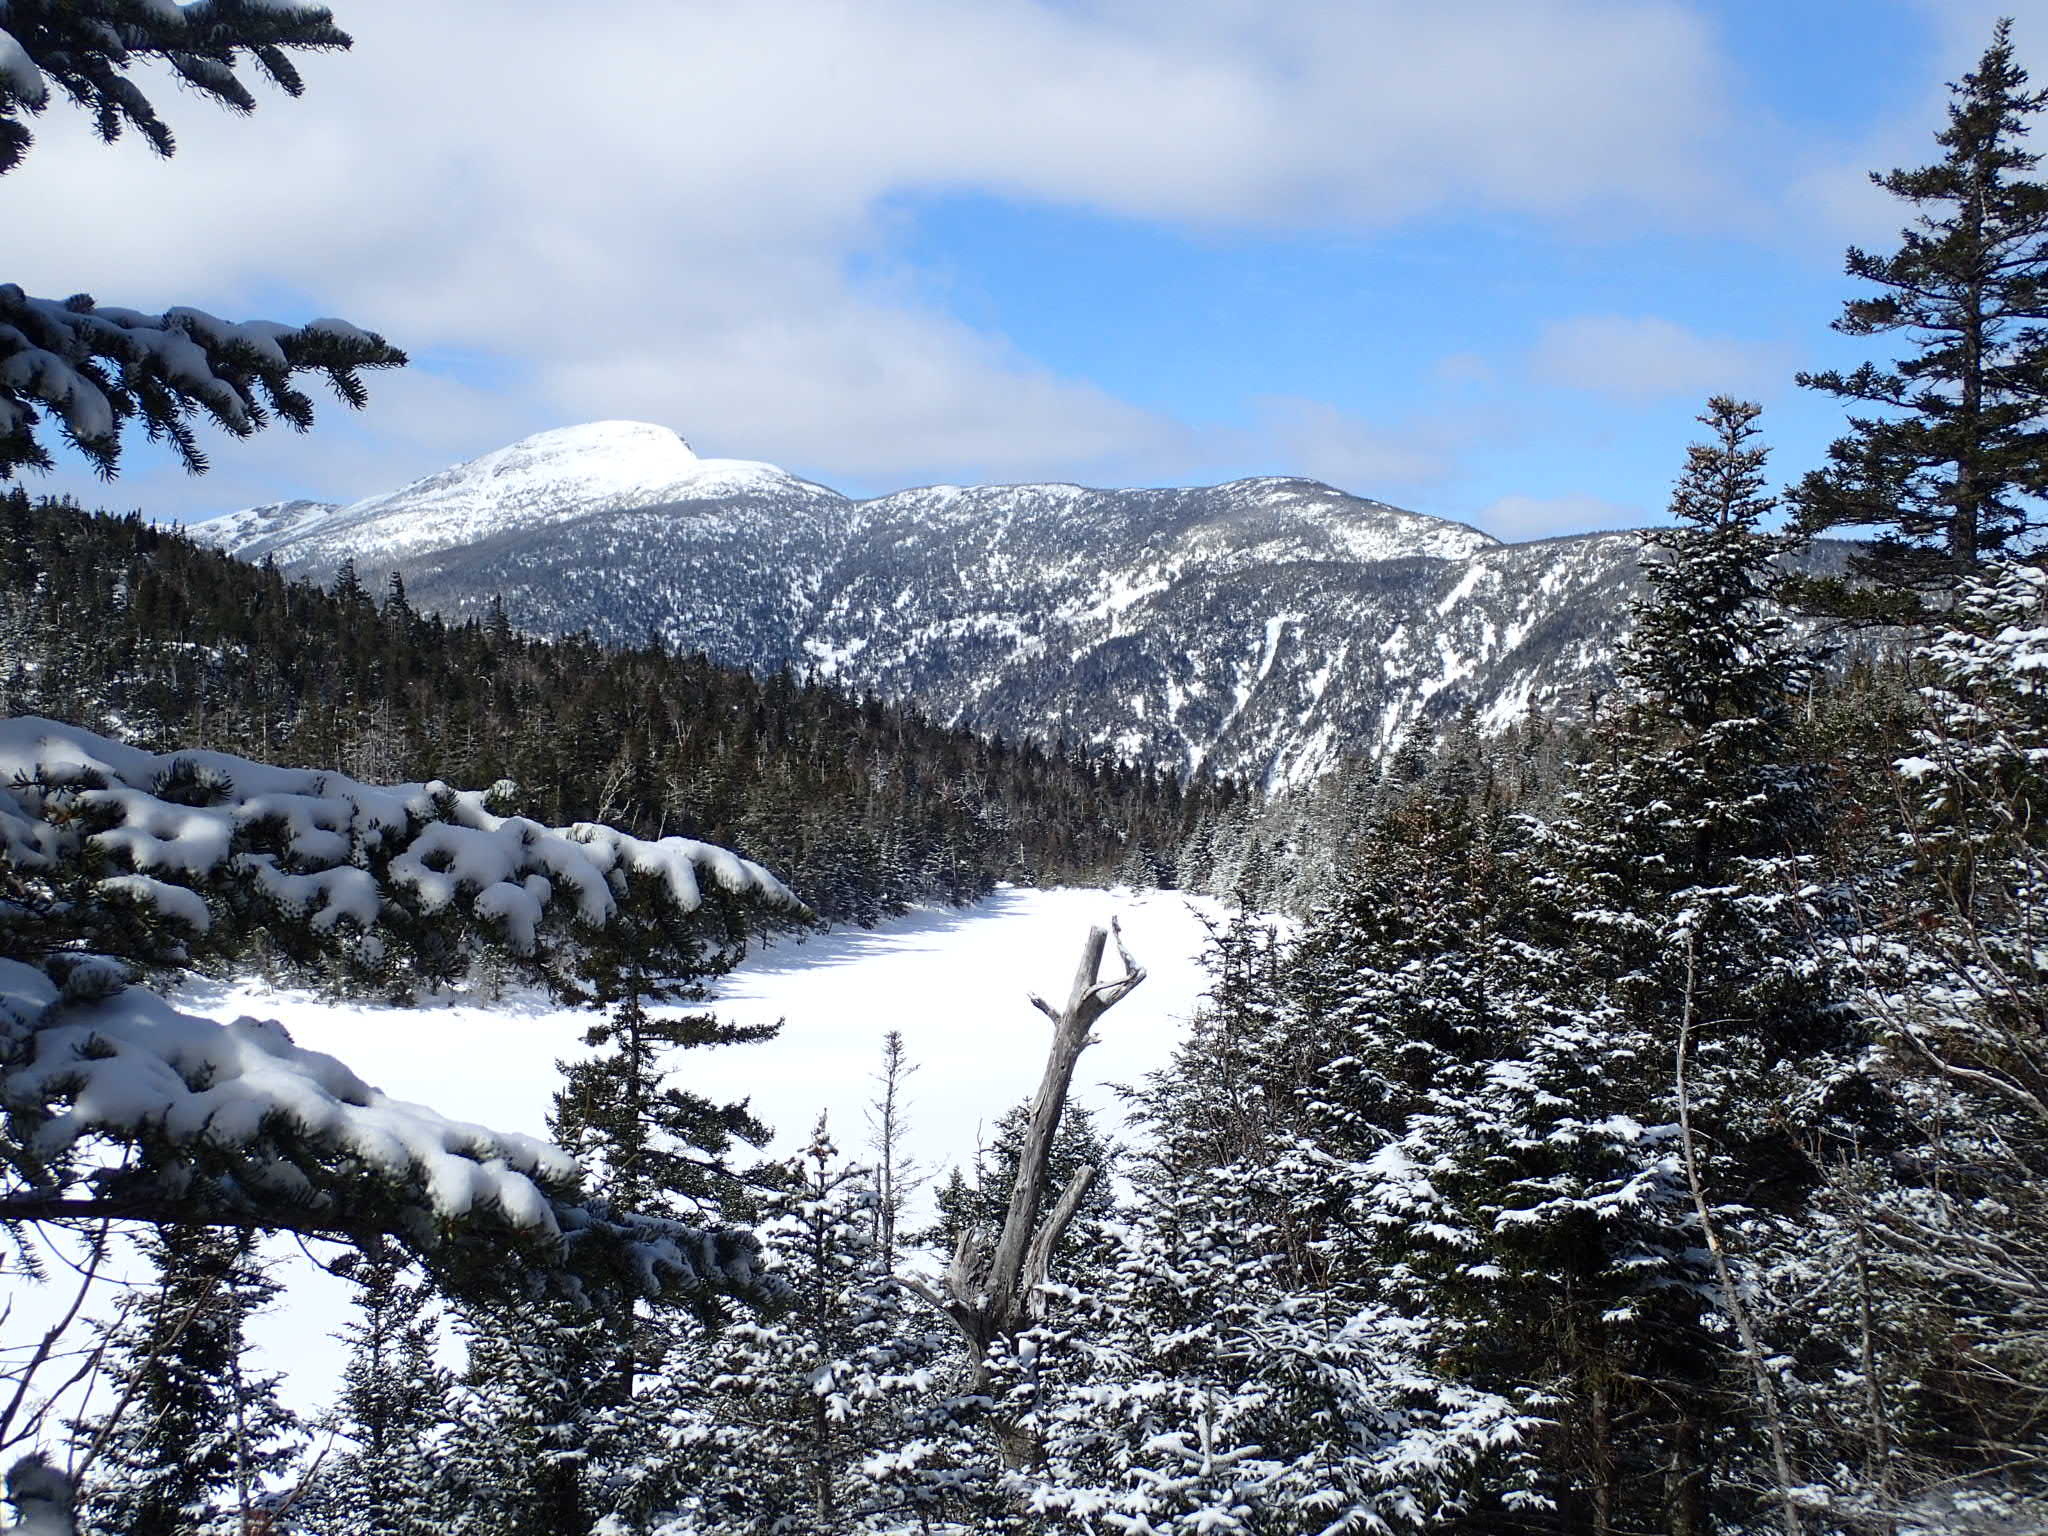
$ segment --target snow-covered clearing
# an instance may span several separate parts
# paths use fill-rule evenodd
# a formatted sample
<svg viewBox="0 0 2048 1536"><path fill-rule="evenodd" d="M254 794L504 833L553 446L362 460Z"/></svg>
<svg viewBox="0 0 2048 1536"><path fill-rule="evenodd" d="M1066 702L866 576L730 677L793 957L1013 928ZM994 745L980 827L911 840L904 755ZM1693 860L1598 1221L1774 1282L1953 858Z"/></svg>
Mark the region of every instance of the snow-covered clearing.
<svg viewBox="0 0 2048 1536"><path fill-rule="evenodd" d="M1115 915L1148 980L1105 1017L1077 1075L1077 1098L1117 1122L1116 1083L1133 1083L1165 1063L1207 983L1198 959L1207 939L1200 914L1216 906L1161 892L1004 889L973 909L920 909L868 931L845 929L759 951L719 984L716 1012L737 1023L786 1021L773 1042L682 1054L677 1063L679 1082L715 1098L745 1098L776 1131L775 1152L795 1151L822 1110L842 1151L862 1153L884 1032L900 1028L917 1071L909 1082L910 1153L929 1172L972 1159L980 1130L1037 1087L1050 1027L1026 994L1064 1002L1087 929ZM334 1054L388 1095L501 1130L544 1134L559 1058L578 1054L588 1015L527 997L402 1009L332 1001L250 985L191 988L177 998L182 1007L225 1020L246 1014L283 1023L300 1046ZM307 1262L295 1242L277 1241L288 1294L254 1329L267 1368L287 1372L289 1400L304 1410L324 1405L338 1378L341 1349L330 1337L346 1318L348 1288ZM57 1301L64 1287L58 1279L38 1301ZM1117 973L1112 950L1104 976Z"/></svg>

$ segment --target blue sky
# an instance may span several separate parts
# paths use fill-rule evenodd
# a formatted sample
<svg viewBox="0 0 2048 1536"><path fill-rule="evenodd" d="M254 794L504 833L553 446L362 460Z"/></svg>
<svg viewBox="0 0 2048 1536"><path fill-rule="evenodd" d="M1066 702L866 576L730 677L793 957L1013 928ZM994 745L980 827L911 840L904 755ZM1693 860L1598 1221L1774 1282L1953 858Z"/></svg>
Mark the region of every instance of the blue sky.
<svg viewBox="0 0 2048 1536"><path fill-rule="evenodd" d="M2048 79L2048 7L1928 0L1456 0L1424 9L1402 0L783 0L772 6L648 0L567 15L556 5L366 1L336 5L358 48L309 68L310 92L240 122L173 100L182 153L164 165L132 145L101 147L53 112L28 165L3 188L31 242L16 270L30 291L291 318L338 312L409 347L415 367L377 384L361 418L330 409L313 435L222 444L213 476L191 482L140 450L121 484L103 489L68 469L48 487L165 516L201 516L291 494L351 500L545 427L611 415L664 422L707 454L768 459L856 494L945 479L1168 484L1294 472L1519 538L1656 519L1708 392L1760 398L1782 477L1813 465L1841 424L1837 405L1792 387L1795 370L1856 361L1866 345L1830 335L1848 242L1883 248L1904 218L1865 173L1931 158L1947 80L1974 62L2000 12L2015 12L2021 57Z"/></svg>

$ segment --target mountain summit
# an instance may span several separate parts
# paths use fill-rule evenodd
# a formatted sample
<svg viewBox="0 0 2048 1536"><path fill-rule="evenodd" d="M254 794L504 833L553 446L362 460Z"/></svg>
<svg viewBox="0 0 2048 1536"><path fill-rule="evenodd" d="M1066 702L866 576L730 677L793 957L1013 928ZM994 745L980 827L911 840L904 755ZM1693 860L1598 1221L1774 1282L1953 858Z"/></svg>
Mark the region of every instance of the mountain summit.
<svg viewBox="0 0 2048 1536"><path fill-rule="evenodd" d="M1611 659L1639 583L1640 536L1611 533L1509 546L1472 527L1348 494L1310 479L1263 477L1207 487L1105 490L1069 485L931 486L858 501L764 463L698 457L673 430L640 422L601 422L540 434L352 506L293 501L234 513L191 530L231 552L323 580L350 557L367 583L399 571L415 603L459 618L501 596L514 623L538 634L586 631L603 640L637 644L647 637L759 670L793 669L917 704L944 721L1138 754L1164 767L1247 773L1274 783L1313 778L1345 754L1384 751L1417 722L1471 707L1497 728L1536 708L1563 714L1610 683Z"/></svg>
<svg viewBox="0 0 2048 1536"><path fill-rule="evenodd" d="M644 422L606 421L543 432L388 492L345 506L297 500L250 509L195 526L194 533L248 559L289 552L293 563L352 555L360 563L396 563L523 529L533 530L599 513L727 494L752 484L789 482L792 478L770 465L738 460L700 458L674 430Z"/></svg>

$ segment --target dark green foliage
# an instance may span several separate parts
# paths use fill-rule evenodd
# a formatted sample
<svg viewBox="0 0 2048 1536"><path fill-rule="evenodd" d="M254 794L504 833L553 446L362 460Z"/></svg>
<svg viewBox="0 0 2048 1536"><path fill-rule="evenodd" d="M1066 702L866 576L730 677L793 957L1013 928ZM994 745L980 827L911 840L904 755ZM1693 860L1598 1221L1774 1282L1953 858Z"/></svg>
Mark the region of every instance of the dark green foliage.
<svg viewBox="0 0 2048 1536"><path fill-rule="evenodd" d="M655 1018L638 1000L617 1006L608 1019L591 1027L584 1041L601 1053L560 1065L566 1081L555 1097L551 1126L554 1141L575 1153L607 1197L627 1208L696 1221L716 1212L742 1213L750 1201L745 1186L725 1161L738 1147L764 1145L771 1131L741 1103L717 1104L668 1080L674 1053L697 1048L758 1042L774 1037L775 1026L745 1027L726 1024L710 1013Z"/></svg>
<svg viewBox="0 0 2048 1536"><path fill-rule="evenodd" d="M581 639L528 641L496 621L451 626L413 611L400 594L327 594L195 546L176 532L15 495L0 495L0 702L7 711L69 719L139 741L331 766L372 781L436 776L457 784L516 783L518 809L550 824L598 819L643 836L681 834L733 846L775 870L825 919L868 923L916 901L969 902L1003 881L1082 884L1126 868L1132 848L1176 850L1240 796L1232 783L1188 785L1137 768L939 728L916 714L784 677L762 679L656 647L614 652Z"/></svg>
<svg viewBox="0 0 2048 1536"><path fill-rule="evenodd" d="M287 1469L299 1451L297 1421L277 1400L277 1378L253 1374L245 1331L249 1317L269 1303L279 1288L265 1278L250 1235L195 1227L158 1227L141 1245L156 1269L156 1287L140 1295L112 1330L108 1416L100 1423L81 1426L81 1435L101 1448L84 1491L89 1528L106 1536L186 1536L255 1506L269 1482Z"/></svg>
<svg viewBox="0 0 2048 1536"><path fill-rule="evenodd" d="M1443 1529L1496 1532L1752 1530L1777 1507L1763 1412L1708 1251L1704 1221L1737 1264L1749 1265L1821 1196L1824 1141L1884 1135L1889 1122L1865 1067L1871 1039L1836 965L1835 792L1806 731L1810 669L1767 600L1782 540L1759 530L1768 509L1752 406L1717 398L1672 504L1677 527L1657 538L1635 640L1622 660L1628 691L1576 744L1533 730L1508 743L1483 743L1467 721L1439 738L1417 737L1371 779L1322 800L1342 839L1327 894L1294 941L1279 945L1244 921L1221 936L1218 988L1172 1070L1152 1081L1144 1107L1161 1134L1162 1176L1147 1183L1147 1220L1248 1195L1247 1212L1223 1217L1246 1295L1277 1285L1293 1320L1331 1305L1380 1337L1379 1366L1412 1349L1417 1374L1498 1414L1495 1472L1438 1518ZM1307 1465L1325 1457L1360 1499L1398 1455L1326 1428L1294 1444ZM1676 1069L1683 1050L1697 1157L1681 1155ZM1453 1438L1427 1441L1450 1488L1471 1450ZM1148 1386L1131 1406L1152 1415L1190 1384ZM1221 1405L1246 1377L1202 1363ZM1250 1530L1291 1528L1253 1500ZM1199 1339L1193 1319L1167 1327L1175 1342ZM1288 1442L1276 1425L1256 1437L1267 1448Z"/></svg>
<svg viewBox="0 0 2048 1536"><path fill-rule="evenodd" d="M98 136L111 143L127 128L138 132L156 153L167 156L175 149L174 135L127 73L136 63L168 62L183 86L241 114L253 111L257 101L232 71L248 62L289 97L303 94L303 83L286 50L345 51L352 44L324 7L246 3L242 0L216 0L206 9L187 8L181 17L139 0L105 0L87 5L74 0L10 0L6 30L71 103L91 113ZM0 87L0 173L14 168L33 141L21 115L42 110L42 103L10 96Z"/></svg>
<svg viewBox="0 0 2048 1536"><path fill-rule="evenodd" d="M440 1313L429 1285L408 1277L394 1253L356 1256L351 1275L357 1287L356 1315L341 1335L350 1346L334 1426L347 1443L321 1467L310 1493L297 1504L298 1518L316 1531L355 1536L437 1536L447 1496L439 1442L452 1416L451 1381L433 1357Z"/></svg>
<svg viewBox="0 0 2048 1536"><path fill-rule="evenodd" d="M650 1396L672 1406L687 1451L668 1476L681 1482L683 1506L707 1528L742 1536L815 1536L907 1527L960 1506L966 1455L949 1386L964 1372L950 1327L886 1271L874 1234L869 1171L840 1162L821 1121L806 1152L787 1165L760 1227L769 1266L788 1288L786 1302L765 1318L736 1322L716 1338L675 1353Z"/></svg>
<svg viewBox="0 0 2048 1536"><path fill-rule="evenodd" d="M12 283L0 283L0 362L11 363L0 383L0 481L53 463L37 429L53 417L66 441L108 479L116 472L125 428L138 421L150 440L166 443L194 474L208 467L192 426L199 419L243 438L279 419L303 431L312 421L312 402L292 381L300 373L320 374L343 404L358 409L367 401L360 370L402 366L406 356L379 336L332 319L295 326L259 322L234 324L184 306L156 315L98 305L82 292L61 300L30 297ZM0 174L18 166L33 141L23 117L44 110L55 91L91 115L100 138L112 141L131 128L161 155L172 153L174 137L131 72L138 65L163 62L184 86L238 113L253 111L255 99L235 72L247 64L291 96L304 88L287 50L329 51L351 46L325 8L242 0L175 6L132 0L14 0L6 8L6 33L42 84L33 88L16 72L0 77Z"/></svg>
<svg viewBox="0 0 2048 1536"><path fill-rule="evenodd" d="M1800 374L1800 383L1877 412L1850 417L1851 433L1831 445L1827 466L1808 475L1795 493L1799 525L1810 533L1843 526L1878 526L1884 535L1852 568L1889 588L1945 588L1980 558L2026 549L2040 528L2039 499L2048 489L2048 212L2048 186L2033 176L2040 158L2023 143L2048 96L2026 90L2027 74L2015 64L2008 21L2000 22L1976 69L1953 86L1948 125L1936 136L1945 153L1936 164L1873 175L1873 182L1920 212L1893 255L1848 251L1848 275L1884 291L1848 301L1834 328L1852 336L1901 336L1906 354L1895 363L1866 362L1851 372ZM1911 615L1911 599L1832 585L1825 594L1837 606L1868 614Z"/></svg>
<svg viewBox="0 0 2048 1536"><path fill-rule="evenodd" d="M455 1426L447 1442L445 1466L449 1492L442 1529L465 1536L588 1536L603 1514L603 1489L589 1473L590 1463L604 1454L603 1415L617 1400L607 1321L595 1313L558 1302L531 1306L469 1308L457 1317L468 1348L468 1364Z"/></svg>

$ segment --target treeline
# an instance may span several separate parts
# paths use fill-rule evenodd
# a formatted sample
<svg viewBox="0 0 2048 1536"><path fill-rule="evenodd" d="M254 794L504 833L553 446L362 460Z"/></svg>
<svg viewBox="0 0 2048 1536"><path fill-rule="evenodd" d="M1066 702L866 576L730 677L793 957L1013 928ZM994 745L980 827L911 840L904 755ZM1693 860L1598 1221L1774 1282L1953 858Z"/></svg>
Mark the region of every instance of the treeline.
<svg viewBox="0 0 2048 1536"><path fill-rule="evenodd" d="M653 645L619 651L576 637L549 642L518 635L500 615L455 625L413 609L398 581L372 595L346 571L329 592L233 560L139 517L92 513L15 491L0 498L0 712L64 719L157 748L209 748L333 768L374 783L437 777L462 787L511 780L518 809L550 824L598 819L645 836L677 834L731 844L776 870L826 918L866 923L915 901L973 901L999 882L1200 884L1210 879L1217 828L1240 818L1236 785L1179 778L1103 756L945 729L913 711L786 676L762 678Z"/></svg>

